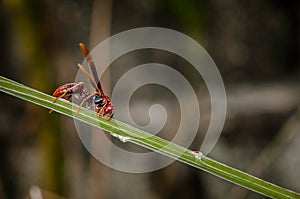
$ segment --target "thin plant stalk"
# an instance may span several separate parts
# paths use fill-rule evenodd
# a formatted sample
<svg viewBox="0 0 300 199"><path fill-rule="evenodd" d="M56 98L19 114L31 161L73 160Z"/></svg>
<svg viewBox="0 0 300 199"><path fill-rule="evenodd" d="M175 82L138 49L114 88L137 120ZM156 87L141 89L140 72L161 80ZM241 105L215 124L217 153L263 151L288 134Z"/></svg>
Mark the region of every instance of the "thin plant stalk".
<svg viewBox="0 0 300 199"><path fill-rule="evenodd" d="M201 154L201 153L190 150L178 145L138 129L116 120L107 121L106 118L98 118L96 112L83 108L82 108L78 115L76 113L77 105L71 103L65 100L59 100L55 103L53 103L53 97L49 95L28 87L6 78L0 76L0 90L6 93L49 109L53 109L55 111L86 123L109 132L114 136L125 142L131 142L177 160L185 164L187 164L212 174L223 179L263 195L274 198L300 198L300 194L263 180L219 162Z"/></svg>

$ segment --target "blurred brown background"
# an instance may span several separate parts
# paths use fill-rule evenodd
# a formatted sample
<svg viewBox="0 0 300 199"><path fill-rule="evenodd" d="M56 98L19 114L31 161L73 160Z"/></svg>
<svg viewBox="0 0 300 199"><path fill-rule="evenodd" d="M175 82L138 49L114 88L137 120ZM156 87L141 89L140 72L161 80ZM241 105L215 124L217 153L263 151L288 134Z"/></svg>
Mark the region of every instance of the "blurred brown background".
<svg viewBox="0 0 300 199"><path fill-rule="evenodd" d="M60 85L73 80L77 70L76 65L83 60L78 47L78 42L84 42L91 48L109 36L132 28L154 26L174 29L190 36L203 45L217 65L223 78L227 93L228 101L227 117L224 130L219 141L209 156L234 167L243 170L279 185L300 192L300 146L299 123L300 117L298 107L300 96L299 69L300 23L300 6L298 1L283 1L275 0L243 2L235 0L188 1L168 0L130 1L92 0L83 1L75 0L0 0L0 38L1 42L0 65L0 74L46 93L51 93ZM49 115L47 110L4 94L0 94L0 198L7 199L32 197L38 189L32 185L37 185L45 198L124 198L266 198L257 194L235 186L211 175L177 162L159 171L143 174L133 174L123 173L106 167L93 158L82 145L75 130L73 120L54 113ZM188 78L196 91L200 90L192 71L183 69L180 60L173 65ZM119 76L120 71L114 71L112 67L105 80L113 86ZM133 63L144 63L158 61L143 57L142 61L136 61ZM124 60L119 64L130 67L131 62ZM196 140L192 148L199 148L199 144Z"/></svg>

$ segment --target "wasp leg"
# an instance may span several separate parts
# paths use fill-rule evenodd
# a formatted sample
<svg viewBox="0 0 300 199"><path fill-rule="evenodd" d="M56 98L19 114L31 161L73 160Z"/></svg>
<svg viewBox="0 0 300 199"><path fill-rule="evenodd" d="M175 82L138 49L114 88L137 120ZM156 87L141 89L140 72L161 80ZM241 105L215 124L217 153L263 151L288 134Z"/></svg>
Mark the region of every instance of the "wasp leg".
<svg viewBox="0 0 300 199"><path fill-rule="evenodd" d="M83 99L78 108L76 114L78 114L80 110L84 103L96 94L97 93L93 93L87 96L87 97Z"/></svg>
<svg viewBox="0 0 300 199"><path fill-rule="evenodd" d="M63 94L55 98L54 97L53 103L57 103L55 102L60 98L64 97L68 92L72 92L71 91L70 89L67 89ZM55 110L52 109L48 112L51 113Z"/></svg>
<svg viewBox="0 0 300 199"><path fill-rule="evenodd" d="M114 113L110 113L109 118L108 116L107 121L110 121L114 115Z"/></svg>
<svg viewBox="0 0 300 199"><path fill-rule="evenodd" d="M55 98L54 98L53 102L56 103L56 101L60 98L62 98L68 93L72 91L69 89L67 89L63 94Z"/></svg>
<svg viewBox="0 0 300 199"><path fill-rule="evenodd" d="M99 118L103 115L104 111L104 107L106 106L101 107L101 108L97 110L98 114L98 118Z"/></svg>

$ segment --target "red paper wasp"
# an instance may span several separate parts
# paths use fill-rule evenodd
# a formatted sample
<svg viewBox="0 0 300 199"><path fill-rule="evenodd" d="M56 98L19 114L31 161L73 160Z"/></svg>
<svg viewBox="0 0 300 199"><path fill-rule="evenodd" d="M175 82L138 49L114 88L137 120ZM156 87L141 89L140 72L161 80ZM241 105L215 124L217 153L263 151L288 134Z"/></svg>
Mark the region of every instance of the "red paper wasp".
<svg viewBox="0 0 300 199"><path fill-rule="evenodd" d="M94 93L89 93L83 82L75 83L68 83L61 86L54 91L53 96L56 97L53 101L54 103L60 98L68 100L73 96L78 99L82 100L82 101L78 108L77 113L78 114L81 107L85 104L86 107L91 107L94 102L96 109L97 114L98 112L98 117L103 116L107 116L109 121L113 117L114 113L113 112L114 109L109 97L103 92L96 68L93 60L88 50L84 44L80 43L79 45L82 52L87 61L91 74L89 74L85 68L81 64L77 64L80 69L87 77L89 82L96 90ZM50 110L50 114L51 112L54 110Z"/></svg>

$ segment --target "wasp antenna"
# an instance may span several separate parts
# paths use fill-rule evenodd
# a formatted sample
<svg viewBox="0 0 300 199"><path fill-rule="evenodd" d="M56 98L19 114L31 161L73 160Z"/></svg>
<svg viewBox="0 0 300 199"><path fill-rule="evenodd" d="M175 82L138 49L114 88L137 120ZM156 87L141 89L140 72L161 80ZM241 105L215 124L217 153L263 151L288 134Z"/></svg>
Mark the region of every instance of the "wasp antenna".
<svg viewBox="0 0 300 199"><path fill-rule="evenodd" d="M91 85L97 90L97 85L93 79L90 75L81 64L77 64L77 65L79 68L84 74L88 79Z"/></svg>

